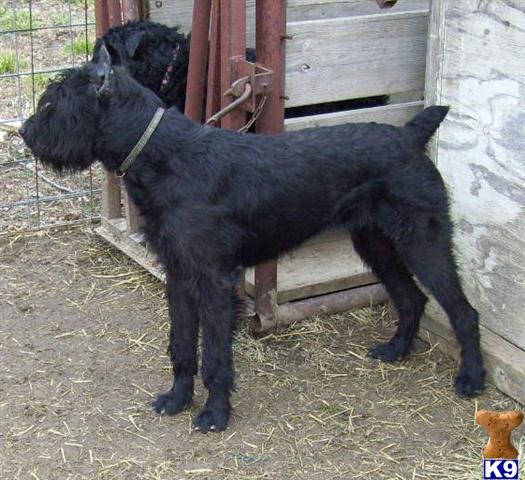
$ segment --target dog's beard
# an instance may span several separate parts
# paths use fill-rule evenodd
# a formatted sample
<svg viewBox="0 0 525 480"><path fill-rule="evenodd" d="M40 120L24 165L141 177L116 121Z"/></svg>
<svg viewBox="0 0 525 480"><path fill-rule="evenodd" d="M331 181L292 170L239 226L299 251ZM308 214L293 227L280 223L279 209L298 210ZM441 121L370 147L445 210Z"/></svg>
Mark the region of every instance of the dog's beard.
<svg viewBox="0 0 525 480"><path fill-rule="evenodd" d="M93 164L95 160L85 156L83 157L77 157L65 158L53 157L45 155L40 155L35 154L35 156L41 163L44 167L49 168L58 173L64 174L73 173L77 173L88 169Z"/></svg>
<svg viewBox="0 0 525 480"><path fill-rule="evenodd" d="M23 140L35 158L43 165L58 173L69 172L76 172L84 170L90 167L94 160L91 155L91 145L87 144L82 145L82 142L61 142L46 144L42 144L42 139L46 137L45 133L38 133L39 138L34 138L34 135L25 135Z"/></svg>

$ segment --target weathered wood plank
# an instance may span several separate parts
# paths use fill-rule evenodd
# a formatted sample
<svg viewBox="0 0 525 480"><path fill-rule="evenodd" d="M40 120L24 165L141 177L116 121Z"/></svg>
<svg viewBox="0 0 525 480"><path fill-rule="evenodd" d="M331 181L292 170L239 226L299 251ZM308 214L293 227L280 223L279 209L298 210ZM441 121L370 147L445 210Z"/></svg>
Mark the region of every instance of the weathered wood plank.
<svg viewBox="0 0 525 480"><path fill-rule="evenodd" d="M437 86L441 83L443 63L443 39L445 24L444 3L439 0L431 2L429 27L428 31L427 52L427 57L425 79L425 106L439 104L440 100ZM431 158L437 162L437 146L440 130L438 130L429 143L427 150Z"/></svg>
<svg viewBox="0 0 525 480"><path fill-rule="evenodd" d="M331 232L318 239L313 239L299 248L280 257L278 264L278 287L277 302L281 303L337 291L377 282L374 276L364 265L353 249L349 235L342 232ZM253 269L248 269L246 277L246 289L248 294L253 296L254 288Z"/></svg>
<svg viewBox="0 0 525 480"><path fill-rule="evenodd" d="M372 15L376 14L385 15L395 13L408 12L416 10L429 10L429 0L403 0L399 2L390 10L381 10L377 3L366 0L335 1L331 0L288 0L288 21L299 21L365 15Z"/></svg>
<svg viewBox="0 0 525 480"><path fill-rule="evenodd" d="M132 235L136 233L140 230L140 221L141 221L139 212L136 206L127 192L124 189L124 209L127 227L127 234Z"/></svg>
<svg viewBox="0 0 525 480"><path fill-rule="evenodd" d="M387 10L381 10L375 2L368 0L348 0L344 1L324 0L288 0L288 6L287 17L288 21L298 21L349 16L378 14L385 15L396 13L428 9L430 0L404 0L397 3L393 9ZM177 25L182 27L183 31L187 32L191 30L193 7L193 0L183 0L169 1L149 0L149 19L172 26ZM255 0L247 0L248 36L252 43L254 39L254 24Z"/></svg>
<svg viewBox="0 0 525 480"><path fill-rule="evenodd" d="M451 191L453 219L456 225L456 249L464 277L465 290L473 305L479 310L481 325L520 348L525 350L525 329L523 325L525 290L525 175L523 152L525 148L525 77L523 67L525 63L525 3L500 0L481 2L470 0L459 0L436 5L436 11L444 11L445 18L437 50L442 52L442 72L435 77L435 87L429 86L430 94L441 103L451 104L451 111L440 130L438 141L437 164Z"/></svg>
<svg viewBox="0 0 525 480"><path fill-rule="evenodd" d="M391 105L333 113L288 119L285 120L285 127L286 131L291 131L324 126L333 126L347 123L368 122L376 122L385 123L397 126L403 125L424 108L422 100L421 102L412 102L403 104Z"/></svg>
<svg viewBox="0 0 525 480"><path fill-rule="evenodd" d="M121 192L120 179L113 173L104 171L103 175L102 190L102 197L101 214L104 220L115 219L121 217Z"/></svg>
<svg viewBox="0 0 525 480"><path fill-rule="evenodd" d="M426 97L429 102L451 105L451 111L441 128L435 147L431 152L452 193L452 213L456 228L455 243L467 295L480 314L481 344L490 380L500 389L521 402L525 402L525 330L523 326L523 300L525 296L525 180L523 165L525 110L525 76L522 71L525 60L525 3L499 0L489 2L433 0L427 74ZM441 309L432 303L422 325L447 353L457 354L457 346L450 327Z"/></svg>
<svg viewBox="0 0 525 480"><path fill-rule="evenodd" d="M292 36L287 45L286 94L290 99L286 102L287 107L422 89L424 85L425 64L428 12L422 11L396 14L363 16L318 21L292 22L288 24L288 34Z"/></svg>
<svg viewBox="0 0 525 480"><path fill-rule="evenodd" d="M157 261L156 257L146 248L142 244L140 241L136 241L131 237L127 237L117 234L103 225L95 229L96 233L103 238L109 243L113 245L148 271L160 280L165 282L165 275Z"/></svg>

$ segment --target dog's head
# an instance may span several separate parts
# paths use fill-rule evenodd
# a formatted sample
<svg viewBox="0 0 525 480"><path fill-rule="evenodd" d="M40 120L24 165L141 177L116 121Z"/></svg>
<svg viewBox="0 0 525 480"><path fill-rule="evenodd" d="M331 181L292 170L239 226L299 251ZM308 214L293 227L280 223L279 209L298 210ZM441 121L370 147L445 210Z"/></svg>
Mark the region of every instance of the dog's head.
<svg viewBox="0 0 525 480"><path fill-rule="evenodd" d="M126 149L126 135L132 131L133 112L142 110L145 116L162 103L153 93L141 86L129 76L123 67L113 66L110 53L106 47L102 46L97 62L90 62L79 68L68 70L60 78L49 85L39 100L36 112L20 127L20 132L26 144L41 162L57 171L77 171L86 169L96 160L100 152L98 147L116 130L110 127L120 128L122 134L115 140L116 148Z"/></svg>
<svg viewBox="0 0 525 480"><path fill-rule="evenodd" d="M131 22L111 28L103 37L97 40L94 48L93 61L99 61L102 45L107 45L114 63L124 66L139 83L155 92L167 105L173 105L182 110L184 105L186 86L187 69L189 60L189 38L179 32L177 27L169 27L149 21ZM173 69L168 76L167 83L163 84L169 66Z"/></svg>

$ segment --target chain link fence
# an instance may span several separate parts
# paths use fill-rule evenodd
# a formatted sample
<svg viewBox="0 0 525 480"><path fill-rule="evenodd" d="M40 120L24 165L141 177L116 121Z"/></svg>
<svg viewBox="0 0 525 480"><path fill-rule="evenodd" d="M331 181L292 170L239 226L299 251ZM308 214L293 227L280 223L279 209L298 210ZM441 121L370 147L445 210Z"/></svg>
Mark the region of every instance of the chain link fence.
<svg viewBox="0 0 525 480"><path fill-rule="evenodd" d="M80 65L90 57L95 40L95 17L93 0L0 0L0 235L52 226L67 225L97 219L99 208L101 172L97 167L83 174L62 177L43 169L24 146L16 131L21 122L33 113L39 97L47 84L63 70Z"/></svg>

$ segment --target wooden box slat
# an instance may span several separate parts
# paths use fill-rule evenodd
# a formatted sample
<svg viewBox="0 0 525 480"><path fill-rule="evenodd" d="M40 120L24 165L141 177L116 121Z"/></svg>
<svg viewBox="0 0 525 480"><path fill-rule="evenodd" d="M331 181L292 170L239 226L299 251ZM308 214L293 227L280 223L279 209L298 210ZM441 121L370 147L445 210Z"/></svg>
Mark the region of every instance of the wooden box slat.
<svg viewBox="0 0 525 480"><path fill-rule="evenodd" d="M288 0L288 8L287 17L290 22L298 21L323 19L330 18L380 14L381 15L388 15L395 13L407 12L417 10L429 10L429 0L403 0L398 2L393 9L381 10L376 2L368 0L355 0L345 1L323 0Z"/></svg>
<svg viewBox="0 0 525 480"><path fill-rule="evenodd" d="M378 282L373 275L364 265L353 249L349 234L343 231L324 233L293 251L281 256L278 262L277 289L277 302L282 303L369 284ZM249 295L254 296L254 276L253 269L248 269L246 276L246 290Z"/></svg>
<svg viewBox="0 0 525 480"><path fill-rule="evenodd" d="M369 108L303 117L287 119L285 121L285 127L286 131L290 131L326 126L331 126L354 122L373 122L385 123L397 126L401 126L414 117L419 112L423 109L423 101L418 102L413 102Z"/></svg>
<svg viewBox="0 0 525 480"><path fill-rule="evenodd" d="M422 89L424 85L428 11L395 14L351 17L319 21L293 22L288 24L288 33L293 38L287 42L286 94L289 98L286 104L287 107L327 102Z"/></svg>
<svg viewBox="0 0 525 480"><path fill-rule="evenodd" d="M340 17L377 14L383 15L429 9L429 0L403 0L398 2L393 9L381 10L375 1L367 0L348 0L344 1L324 0L288 0L287 21L292 22ZM149 0L149 18L154 21L171 26L180 26L182 30L187 33L191 31L193 8L193 0L181 0L163 1ZM254 22L255 0L247 0L247 36L249 45L254 46Z"/></svg>

